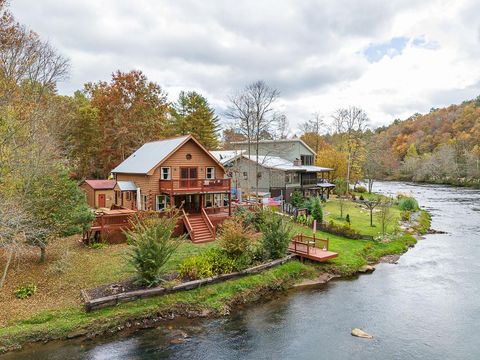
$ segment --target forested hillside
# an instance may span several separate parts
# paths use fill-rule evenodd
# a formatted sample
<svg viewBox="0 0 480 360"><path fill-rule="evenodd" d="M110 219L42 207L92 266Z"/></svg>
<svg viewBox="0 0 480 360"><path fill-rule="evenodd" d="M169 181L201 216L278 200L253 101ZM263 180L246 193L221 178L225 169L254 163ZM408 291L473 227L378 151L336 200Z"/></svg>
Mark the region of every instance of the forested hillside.
<svg viewBox="0 0 480 360"><path fill-rule="evenodd" d="M480 173L480 96L475 100L467 101L461 104L439 109L433 109L427 114L423 115L417 114L404 121L396 121L388 127L377 129L371 140L379 147L384 159L388 159L381 170L384 176L408 180L460 184L474 184L479 182Z"/></svg>

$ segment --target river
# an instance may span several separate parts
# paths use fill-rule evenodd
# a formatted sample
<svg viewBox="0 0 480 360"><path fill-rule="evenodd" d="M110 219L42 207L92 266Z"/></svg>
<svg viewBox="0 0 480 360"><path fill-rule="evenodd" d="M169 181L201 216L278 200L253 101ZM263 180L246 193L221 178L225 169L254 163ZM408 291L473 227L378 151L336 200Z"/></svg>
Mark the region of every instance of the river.
<svg viewBox="0 0 480 360"><path fill-rule="evenodd" d="M413 194L422 206L430 211L433 217L432 227L448 233L429 235L401 257L398 264L380 264L374 273L351 280L334 281L315 289L290 292L267 302L238 309L229 317L174 324L190 335L183 344L170 344L171 336L162 328L141 331L124 338L119 337L89 341L70 341L30 346L21 352L8 354L2 359L266 359L480 359L480 191L461 188L386 182L375 184L375 191L394 194L400 191ZM352 337L349 333L353 327L360 327L375 337L372 341Z"/></svg>

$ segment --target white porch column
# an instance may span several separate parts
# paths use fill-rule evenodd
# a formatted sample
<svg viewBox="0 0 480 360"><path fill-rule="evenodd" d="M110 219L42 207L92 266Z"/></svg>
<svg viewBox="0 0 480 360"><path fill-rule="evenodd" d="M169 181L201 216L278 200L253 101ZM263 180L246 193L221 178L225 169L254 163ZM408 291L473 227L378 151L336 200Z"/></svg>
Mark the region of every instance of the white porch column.
<svg viewBox="0 0 480 360"><path fill-rule="evenodd" d="M137 210L142 210L141 193L139 186L137 189Z"/></svg>

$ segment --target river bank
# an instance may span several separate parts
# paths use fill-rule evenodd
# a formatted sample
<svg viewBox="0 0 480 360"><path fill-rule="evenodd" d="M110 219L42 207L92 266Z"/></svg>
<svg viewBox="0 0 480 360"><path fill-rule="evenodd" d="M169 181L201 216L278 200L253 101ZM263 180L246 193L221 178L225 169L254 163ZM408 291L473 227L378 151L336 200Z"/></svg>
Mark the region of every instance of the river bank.
<svg viewBox="0 0 480 360"><path fill-rule="evenodd" d="M78 338L92 338L125 331L129 333L138 329L154 327L176 318L216 317L228 315L238 305L262 300L291 288L296 284L321 278L350 278L356 275L362 266L378 262L385 255L402 254L417 242L412 235L405 234L387 243L345 239L337 236L322 233L318 236L330 237L332 249L342 254L339 258L323 264L302 263L298 261L293 261L260 274L241 279L228 281L181 293L123 304L111 308L99 310L88 314L78 307L42 312L27 319L11 321L0 330L0 351L7 351L19 349L27 343ZM311 230L303 227L302 232L309 234Z"/></svg>

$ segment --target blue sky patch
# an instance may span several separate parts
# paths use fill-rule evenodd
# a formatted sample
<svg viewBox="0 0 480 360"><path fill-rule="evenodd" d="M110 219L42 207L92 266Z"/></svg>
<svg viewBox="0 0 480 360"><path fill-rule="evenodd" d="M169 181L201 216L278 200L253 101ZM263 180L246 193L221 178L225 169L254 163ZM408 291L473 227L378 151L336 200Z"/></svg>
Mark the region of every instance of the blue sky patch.
<svg viewBox="0 0 480 360"><path fill-rule="evenodd" d="M378 62L386 55L392 58L393 57L401 54L403 50L406 46L409 40L408 38L404 37L394 37L389 41L384 43L376 44L371 44L365 49L364 54L367 59L370 63Z"/></svg>

